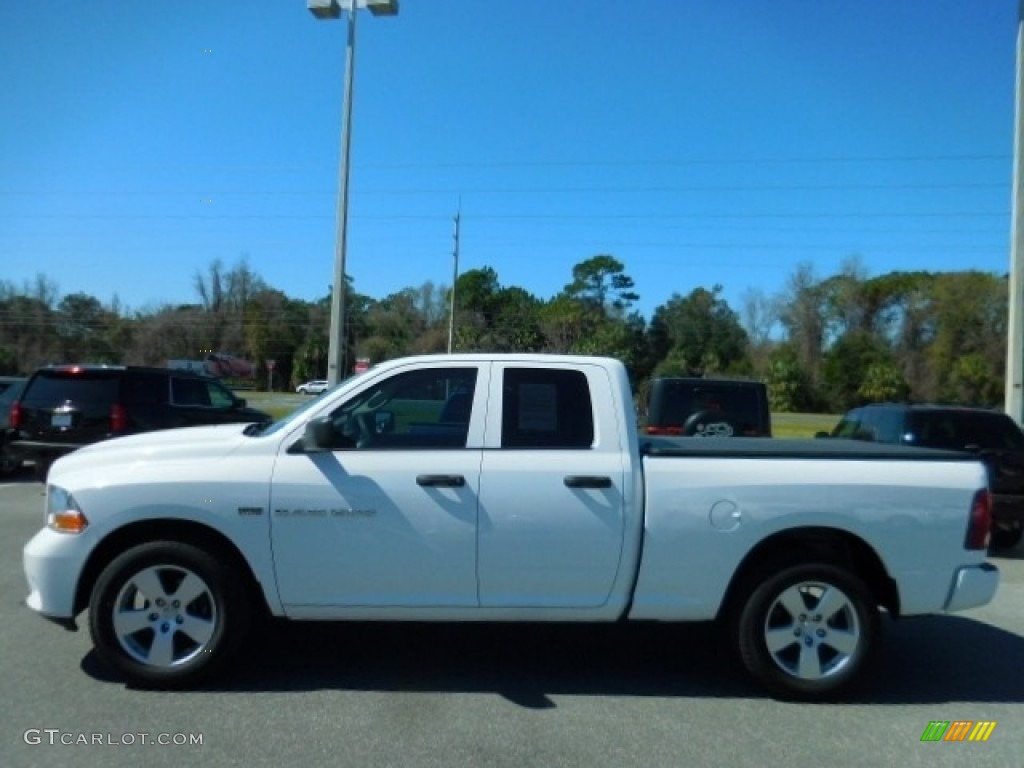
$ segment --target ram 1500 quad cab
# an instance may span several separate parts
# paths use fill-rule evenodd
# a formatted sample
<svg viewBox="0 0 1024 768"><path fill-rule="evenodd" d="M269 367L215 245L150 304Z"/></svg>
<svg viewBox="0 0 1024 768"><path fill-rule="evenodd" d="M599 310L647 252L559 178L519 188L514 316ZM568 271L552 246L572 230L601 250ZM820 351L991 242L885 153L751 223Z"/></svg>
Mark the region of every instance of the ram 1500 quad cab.
<svg viewBox="0 0 1024 768"><path fill-rule="evenodd" d="M998 570L986 562L991 510L985 467L972 456L848 441L639 437L625 367L613 359L536 355L454 355L391 360L315 399L274 425L196 427L109 440L79 450L54 463L47 480L45 525L24 550L30 609L69 626L86 607L96 652L131 682L158 687L192 684L230 659L257 609L294 620L669 622L721 620L747 670L775 695L811 700L827 698L861 676L875 642L881 608L894 616L963 610L989 602L997 589Z"/></svg>

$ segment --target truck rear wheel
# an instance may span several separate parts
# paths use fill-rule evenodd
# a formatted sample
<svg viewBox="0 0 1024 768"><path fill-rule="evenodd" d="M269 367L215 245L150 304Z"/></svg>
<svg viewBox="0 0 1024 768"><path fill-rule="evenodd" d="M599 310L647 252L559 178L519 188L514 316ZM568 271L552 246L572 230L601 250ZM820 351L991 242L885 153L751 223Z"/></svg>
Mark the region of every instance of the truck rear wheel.
<svg viewBox="0 0 1024 768"><path fill-rule="evenodd" d="M879 624L877 607L864 582L846 570L826 563L793 565L755 584L742 601L734 626L740 656L747 670L774 694L784 698L814 701L830 698L858 677L868 663L877 637Z"/></svg>
<svg viewBox="0 0 1024 768"><path fill-rule="evenodd" d="M227 563L221 562L206 550L178 542L165 541L148 543L132 548L113 560L102 572L94 588L90 604L90 629L96 652L103 661L121 673L131 682L148 687L173 687L193 684L226 663L249 622L250 608L246 589Z"/></svg>

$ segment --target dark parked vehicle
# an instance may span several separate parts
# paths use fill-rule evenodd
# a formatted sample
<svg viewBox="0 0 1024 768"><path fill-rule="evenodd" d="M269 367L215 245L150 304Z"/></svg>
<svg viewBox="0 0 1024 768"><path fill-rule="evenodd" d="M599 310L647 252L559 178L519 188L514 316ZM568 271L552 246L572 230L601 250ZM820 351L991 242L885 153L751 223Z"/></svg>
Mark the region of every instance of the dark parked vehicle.
<svg viewBox="0 0 1024 768"><path fill-rule="evenodd" d="M987 466L993 499L992 548L1011 548L1021 540L1024 521L1024 434L1011 417L1004 413L985 409L954 406L891 403L866 405L849 411L834 429L830 436L975 453Z"/></svg>
<svg viewBox="0 0 1024 768"><path fill-rule="evenodd" d="M747 380L688 378L655 378L650 383L647 412L644 433L651 435L671 435L704 437L721 436L771 437L771 421L765 383Z"/></svg>
<svg viewBox="0 0 1024 768"><path fill-rule="evenodd" d="M11 403L16 399L22 390L27 378L9 377L0 377L0 476L6 476L16 471L22 464L21 460L16 458L8 452L8 445L14 432L9 426L8 415Z"/></svg>
<svg viewBox="0 0 1024 768"><path fill-rule="evenodd" d="M15 431L9 448L16 458L34 460L39 478L44 478L52 461L84 445L118 436L178 427L227 423L270 422L270 414L253 409L216 380L184 370L117 366L64 365L41 368L27 382L19 398L13 401L9 410L10 427Z"/></svg>

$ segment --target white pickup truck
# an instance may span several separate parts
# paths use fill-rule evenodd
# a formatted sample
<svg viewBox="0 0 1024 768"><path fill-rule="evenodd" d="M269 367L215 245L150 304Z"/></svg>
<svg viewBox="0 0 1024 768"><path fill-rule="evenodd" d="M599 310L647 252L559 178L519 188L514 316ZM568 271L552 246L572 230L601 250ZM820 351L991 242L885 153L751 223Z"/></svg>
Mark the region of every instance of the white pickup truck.
<svg viewBox="0 0 1024 768"><path fill-rule="evenodd" d="M194 683L229 659L255 613L311 620L519 621L721 621L749 672L775 695L812 700L829 697L861 674L878 631L880 608L895 616L968 609L993 599L999 571L985 561L991 511L984 466L959 454L841 441L708 438L639 438L626 370L611 359L536 355L460 355L411 358L386 363L342 384L273 425L196 427L115 439L78 450L55 463L48 476L45 526L24 548L30 608L69 627L85 608L98 655L134 683L160 687Z"/></svg>

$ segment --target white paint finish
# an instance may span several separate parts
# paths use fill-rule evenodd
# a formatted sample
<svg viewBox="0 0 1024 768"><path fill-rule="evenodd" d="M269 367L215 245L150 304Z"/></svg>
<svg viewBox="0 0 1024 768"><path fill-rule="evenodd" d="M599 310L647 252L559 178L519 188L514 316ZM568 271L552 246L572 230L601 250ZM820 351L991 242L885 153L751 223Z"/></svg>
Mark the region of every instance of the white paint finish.
<svg viewBox="0 0 1024 768"><path fill-rule="evenodd" d="M67 618L73 616L73 603L78 575L84 565L85 558L90 550L79 537L54 532L44 527L33 536L23 549L23 566L29 589L29 595L26 600L28 607L44 616Z"/></svg>
<svg viewBox="0 0 1024 768"><path fill-rule="evenodd" d="M670 621L712 617L738 564L763 537L797 526L833 527L861 537L875 549L899 587L904 612L917 614L984 600L996 578L967 572L960 595L953 590L957 572L983 563L985 553L962 549L970 498L985 481L981 464L762 458L647 458L643 473L625 369L615 361L523 355L427 357L386 363L318 399L267 436L246 437L238 425L173 430L108 441L71 454L54 465L49 479L73 493L91 522L81 537L40 532L25 549L31 607L54 616L69 616L74 585L90 551L105 536L127 523L160 519L190 520L212 527L237 544L260 582L273 613L283 613L278 586L294 618L334 618L560 620L613 620L620 616L636 587L632 617ZM382 378L415 368L478 365L480 371L466 449L288 454L310 419L324 415ZM534 365L584 369L592 386L596 418L594 447L589 450L500 450L502 368ZM462 488L423 488L415 483L418 474L460 474L467 480ZM609 489L568 489L562 482L568 474L608 476L613 482ZM711 512L718 502L738 524L731 529ZM305 512L272 518L272 509ZM258 515L239 515L239 507L263 510Z"/></svg>
<svg viewBox="0 0 1024 768"><path fill-rule="evenodd" d="M477 514L482 444L491 365L488 360L433 357L412 362L398 361L372 369L310 416L325 415L391 376L422 369L477 368L466 449L406 450L348 450L317 454L288 453L288 449L302 436L302 423L282 441L273 477L271 533L279 593L289 615L329 606L328 614L344 618L352 607L382 606L401 612L477 606L476 553ZM418 475L457 475L465 479L462 488L418 486Z"/></svg>
<svg viewBox="0 0 1024 768"><path fill-rule="evenodd" d="M612 381L606 366L551 364L530 366L584 371L590 386L595 423L595 441L590 449L500 449L503 400L503 372L508 368L522 367L519 363L496 363L492 375L492 392L483 458L479 544L479 596L482 607L599 608L609 603L619 574L624 549L633 550L626 540L626 513L635 521L631 494L633 483L627 481L627 473L631 470L620 434L621 403L615 402ZM567 488L564 481L567 476L607 477L612 483L610 488ZM630 526L629 535L635 539L640 533L638 526Z"/></svg>
<svg viewBox="0 0 1024 768"><path fill-rule="evenodd" d="M480 449L436 451L343 451L315 454L281 454L274 470L272 536L279 593L285 606L382 606L419 608L433 606L477 606L476 571L477 496L480 472ZM427 488L416 483L419 474L462 475L467 484L460 488Z"/></svg>
<svg viewBox="0 0 1024 768"><path fill-rule="evenodd" d="M672 620L702 620L714 617L738 563L761 541L781 531L804 527L827 527L857 535L874 549L899 586L902 612L909 614L943 610L949 596L951 579L959 567L983 563L986 554L963 549L969 510L975 490L985 485L984 471L971 462L826 461L805 459L646 458L645 462L647 519L644 551L631 618ZM715 530L708 517L713 506L723 502L734 504L742 521L733 531Z"/></svg>
<svg viewBox="0 0 1024 768"><path fill-rule="evenodd" d="M273 612L281 612L275 584L268 528L268 508L271 471L280 437L268 441L244 436L242 424L161 431L105 441L71 453L54 463L47 481L70 491L90 523L82 535L59 534L62 546L52 549L54 558L64 558L74 550L76 562L74 584L89 555L102 539L126 525L142 521L164 519L193 522L212 528L234 543L249 564ZM240 514L239 509L261 510L260 514ZM47 548L36 549L36 557L44 557ZM51 567L72 568L71 562Z"/></svg>

